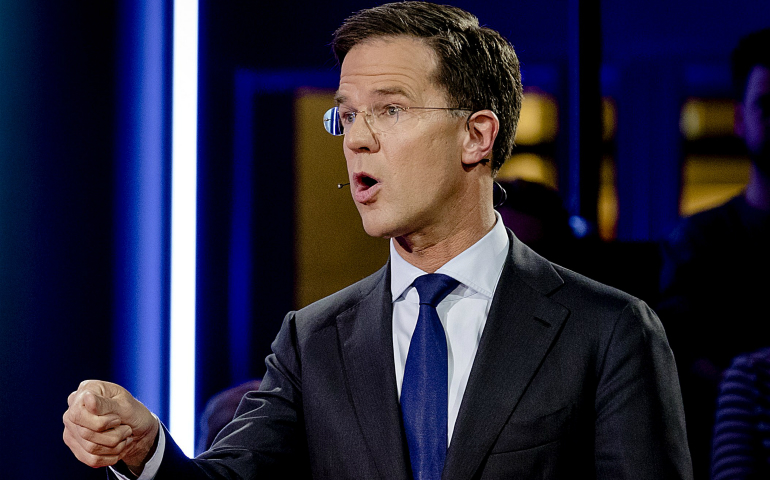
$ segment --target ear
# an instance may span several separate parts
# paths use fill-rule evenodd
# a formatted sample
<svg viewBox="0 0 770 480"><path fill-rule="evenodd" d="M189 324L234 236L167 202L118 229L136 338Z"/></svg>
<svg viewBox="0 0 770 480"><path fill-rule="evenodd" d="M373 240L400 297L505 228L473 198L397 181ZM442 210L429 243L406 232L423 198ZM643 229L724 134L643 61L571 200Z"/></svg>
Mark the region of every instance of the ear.
<svg viewBox="0 0 770 480"><path fill-rule="evenodd" d="M734 132L739 138L744 138L745 134L744 109L743 102L736 102L734 109Z"/></svg>
<svg viewBox="0 0 770 480"><path fill-rule="evenodd" d="M499 131L500 122L496 114L490 110L481 110L472 114L466 123L467 132L463 142L462 162L466 165L474 165L486 160L491 160L494 142Z"/></svg>

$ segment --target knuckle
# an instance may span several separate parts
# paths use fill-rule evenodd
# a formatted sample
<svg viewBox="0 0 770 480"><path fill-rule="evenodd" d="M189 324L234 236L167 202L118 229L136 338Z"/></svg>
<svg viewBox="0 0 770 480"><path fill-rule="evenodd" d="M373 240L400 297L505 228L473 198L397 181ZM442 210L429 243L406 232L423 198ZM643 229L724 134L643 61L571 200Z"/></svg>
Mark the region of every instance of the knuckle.
<svg viewBox="0 0 770 480"><path fill-rule="evenodd" d="M89 426L94 430L99 431L103 431L105 428L106 422L104 417L97 416L93 416L91 420L91 422Z"/></svg>
<svg viewBox="0 0 770 480"><path fill-rule="evenodd" d="M94 456L85 451L80 448L72 448L73 452L77 459L81 462L89 466L94 467Z"/></svg>
<svg viewBox="0 0 770 480"><path fill-rule="evenodd" d="M97 445L91 442L86 441L82 446L83 450L87 453L93 456L97 455L100 451L100 447Z"/></svg>
<svg viewBox="0 0 770 480"><path fill-rule="evenodd" d="M78 424L82 422L82 413L80 409L75 407L69 409L65 412L63 416L63 420L67 423Z"/></svg>
<svg viewBox="0 0 770 480"><path fill-rule="evenodd" d="M69 431L69 432L74 435L76 431L77 433L77 428L79 428L79 426L71 421L65 417L64 423L65 431Z"/></svg>
<svg viewBox="0 0 770 480"><path fill-rule="evenodd" d="M94 430L103 432L108 430L116 426L114 422L119 421L116 416L112 415L107 416L98 416L94 418Z"/></svg>
<svg viewBox="0 0 770 480"><path fill-rule="evenodd" d="M95 468L112 465L117 462L117 456L113 455L100 455L95 445L90 444L82 445L69 431L65 430L63 436L65 443L70 449L76 458L81 462L90 467Z"/></svg>
<svg viewBox="0 0 770 480"><path fill-rule="evenodd" d="M103 456L111 454L113 449L112 447L101 445L90 441L86 441L83 445L83 449L90 454L96 456Z"/></svg>
<svg viewBox="0 0 770 480"><path fill-rule="evenodd" d="M116 438L112 440L115 442L111 446L112 451L119 455L120 454L125 450L127 441L123 439Z"/></svg>
<svg viewBox="0 0 770 480"><path fill-rule="evenodd" d="M93 431L82 427L78 429L78 434L80 438L88 442L93 442L96 436L96 432Z"/></svg>
<svg viewBox="0 0 770 480"><path fill-rule="evenodd" d="M100 437L99 442L104 448L113 449L119 446L123 439L123 438L117 435L116 432L110 432L110 434Z"/></svg>
<svg viewBox="0 0 770 480"><path fill-rule="evenodd" d="M93 468L99 468L110 464L104 462L104 460L100 457L84 451L82 454L82 458L79 458L82 462L89 466Z"/></svg>

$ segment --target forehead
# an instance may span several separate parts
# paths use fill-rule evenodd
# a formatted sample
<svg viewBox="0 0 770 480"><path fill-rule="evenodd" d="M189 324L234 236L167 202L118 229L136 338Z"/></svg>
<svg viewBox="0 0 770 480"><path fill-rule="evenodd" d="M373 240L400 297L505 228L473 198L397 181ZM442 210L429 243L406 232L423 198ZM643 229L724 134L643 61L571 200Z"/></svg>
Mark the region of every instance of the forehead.
<svg viewBox="0 0 770 480"><path fill-rule="evenodd" d="M375 100L379 97L400 97L416 102L435 100L443 98L442 90L435 84L434 77L438 62L435 52L423 41L413 37L401 36L399 37L384 37L368 40L353 47L345 57L341 66L340 85L336 95L338 103L365 101Z"/></svg>

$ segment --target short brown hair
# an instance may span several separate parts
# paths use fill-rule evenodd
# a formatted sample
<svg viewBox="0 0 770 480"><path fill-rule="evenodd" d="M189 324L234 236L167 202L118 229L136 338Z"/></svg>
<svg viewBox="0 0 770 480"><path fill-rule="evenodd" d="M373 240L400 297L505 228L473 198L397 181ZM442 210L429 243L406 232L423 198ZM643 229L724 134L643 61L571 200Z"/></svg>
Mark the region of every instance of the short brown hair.
<svg viewBox="0 0 770 480"><path fill-rule="evenodd" d="M435 51L439 61L434 80L446 90L449 101L454 103L453 107L469 108L475 111L486 109L493 110L500 120L500 128L492 150L492 170L494 174L511 154L522 101L522 88L519 62L512 45L496 31L479 25L478 19L473 15L457 7L415 1L386 4L357 12L347 19L334 34L332 46L338 62L342 63L347 53L356 45L370 39L380 37L410 36L422 39Z"/></svg>

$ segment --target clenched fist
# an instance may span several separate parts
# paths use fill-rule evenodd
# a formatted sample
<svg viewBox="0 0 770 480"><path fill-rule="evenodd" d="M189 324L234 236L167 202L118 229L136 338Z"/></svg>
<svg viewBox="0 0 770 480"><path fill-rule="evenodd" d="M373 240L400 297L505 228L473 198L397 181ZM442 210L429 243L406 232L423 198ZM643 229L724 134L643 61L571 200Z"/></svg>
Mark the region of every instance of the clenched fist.
<svg viewBox="0 0 770 480"><path fill-rule="evenodd" d="M69 407L63 416L64 427L63 440L80 461L94 468L113 465L122 459L134 474L140 474L146 462L154 452L159 426L158 421L146 407L121 386L104 381L88 380L81 383L77 391L70 394L68 398Z"/></svg>

